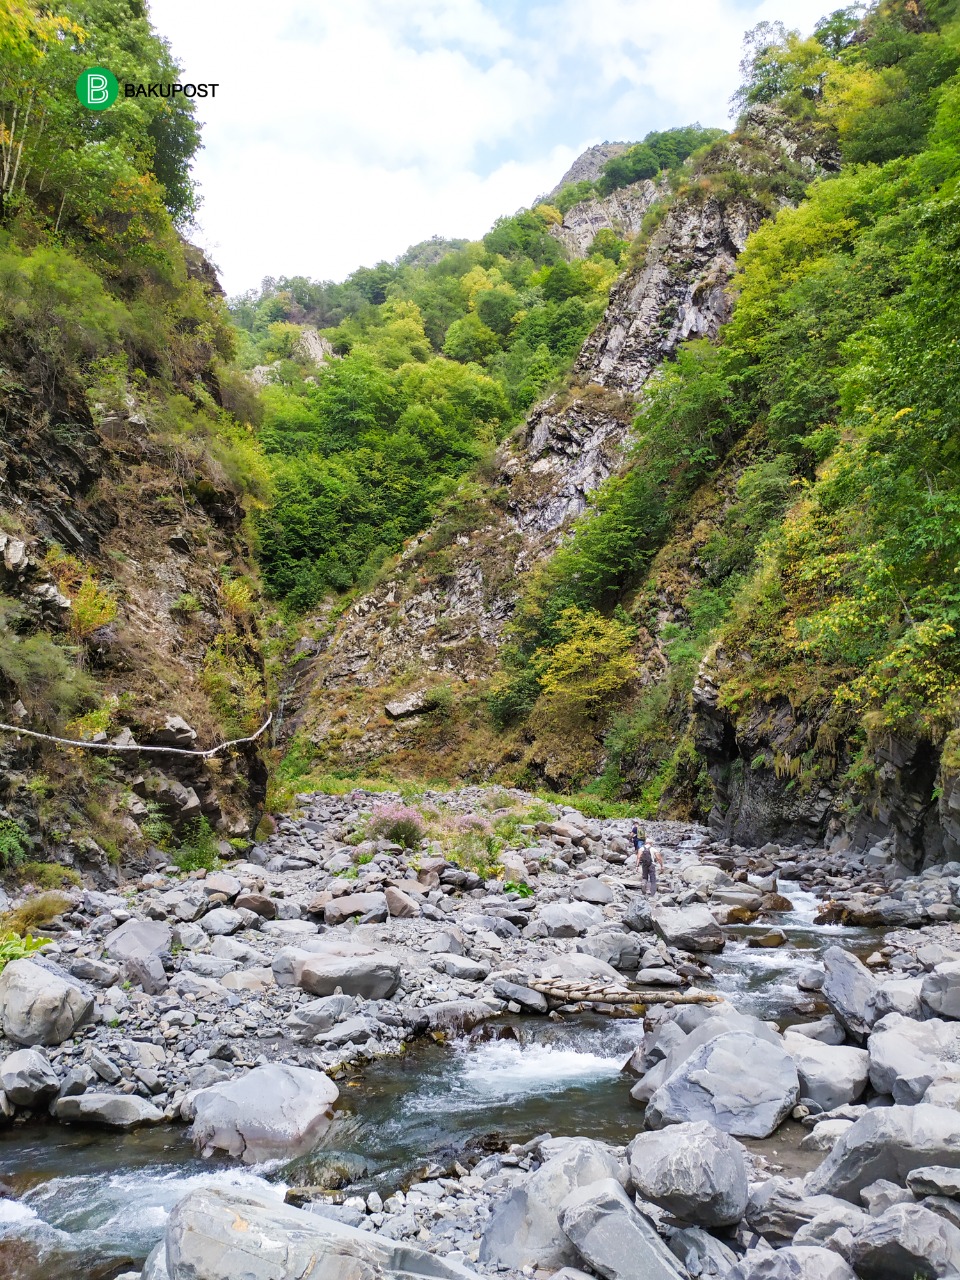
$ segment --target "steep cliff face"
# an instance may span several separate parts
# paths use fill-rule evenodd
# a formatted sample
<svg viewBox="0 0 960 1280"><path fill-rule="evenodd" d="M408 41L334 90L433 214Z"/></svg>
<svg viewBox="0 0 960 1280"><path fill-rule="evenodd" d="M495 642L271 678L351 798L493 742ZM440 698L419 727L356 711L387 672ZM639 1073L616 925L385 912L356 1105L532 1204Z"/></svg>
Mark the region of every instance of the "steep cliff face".
<svg viewBox="0 0 960 1280"><path fill-rule="evenodd" d="M524 575L555 548L572 520L584 511L589 493L622 466L637 397L647 381L687 337L712 337L730 314L729 279L748 235L768 214L770 205L749 195L749 177L761 161L764 171L790 169L812 175L824 161L811 145L807 151L774 111L756 110L739 134L710 153L687 187L672 198L661 192L663 219L613 290L606 316L579 353L570 387L534 407L526 423L498 454L487 482L470 487L432 528L411 543L382 583L353 604L321 637L305 704L286 725L304 732L330 763L388 758L399 768L413 723L430 712L430 695L414 699L412 712L393 718L383 710L398 692L418 693L451 681L455 700L477 699L476 685L495 671L504 623L511 615ZM461 736L465 764L482 773L517 748L509 739L478 732L479 714ZM747 180L735 193L710 175L734 169Z"/></svg>
<svg viewBox="0 0 960 1280"><path fill-rule="evenodd" d="M571 258L582 258L587 255L598 232L609 229L625 240L631 240L640 232L644 217L656 201L666 195L665 188L648 179L616 190L609 197L585 200L568 210L561 225L551 230Z"/></svg>
<svg viewBox="0 0 960 1280"><path fill-rule="evenodd" d="M630 144L623 142L605 142L590 147L579 155L554 188L542 197L543 202L550 203L565 186L582 181L596 181L607 161L622 154Z"/></svg>
<svg viewBox="0 0 960 1280"><path fill-rule="evenodd" d="M92 403L67 362L51 361L12 325L0 337L0 377L4 407L0 446L0 721L89 740L205 748L262 720L266 713L264 667L248 593L227 587L252 573L240 490L180 420L180 433L169 430L170 406L145 379L139 399L129 387L108 405ZM182 835L204 816L222 837L247 834L257 822L265 793L266 768L254 747L210 764L174 756L100 755L68 750L7 732L0 734L0 819L16 825L32 856L113 876L120 858L141 855L162 830ZM220 396L209 367L195 372L208 382L203 397Z"/></svg>

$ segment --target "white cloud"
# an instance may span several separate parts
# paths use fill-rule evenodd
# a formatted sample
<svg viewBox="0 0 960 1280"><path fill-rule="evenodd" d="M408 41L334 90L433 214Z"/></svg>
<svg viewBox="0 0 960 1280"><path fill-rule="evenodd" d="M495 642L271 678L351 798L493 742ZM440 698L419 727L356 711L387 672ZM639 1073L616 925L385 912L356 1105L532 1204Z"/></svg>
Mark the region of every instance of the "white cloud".
<svg viewBox="0 0 960 1280"><path fill-rule="evenodd" d="M462 0L352 0L347 4L301 0L234 0L229 6L193 0L151 0L153 24L170 42L189 79L219 82L217 98L202 105L205 147L194 169L204 192L200 234L232 293L259 283L261 276L300 273L322 278L341 278L356 266L396 255L431 234L479 236L500 213L510 212L553 185L581 148L604 138L634 139L651 128L691 122L722 123L735 85L742 32L761 19L778 17L805 30L830 6L823 0L685 0L666 5L645 0Z"/></svg>

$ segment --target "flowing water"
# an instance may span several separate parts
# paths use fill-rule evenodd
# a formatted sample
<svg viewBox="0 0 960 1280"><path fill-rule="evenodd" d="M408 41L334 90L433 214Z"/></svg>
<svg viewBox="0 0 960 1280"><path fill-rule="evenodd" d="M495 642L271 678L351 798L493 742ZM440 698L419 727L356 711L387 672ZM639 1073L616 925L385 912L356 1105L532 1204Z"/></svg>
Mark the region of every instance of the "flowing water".
<svg viewBox="0 0 960 1280"><path fill-rule="evenodd" d="M161 1234L170 1209L189 1189L208 1184L254 1185L282 1199L287 1183L332 1185L346 1179L359 1190L390 1191L430 1165L448 1166L463 1149L484 1149L550 1132L625 1142L637 1132L639 1116L620 1068L642 1036L642 1022L585 1016L559 1023L543 1019L505 1020L453 1045L420 1044L401 1058L379 1060L354 1079L343 1079L336 1118L318 1151L286 1168L276 1164L247 1170L228 1163L197 1160L182 1127L167 1127L121 1136L51 1124L33 1124L0 1132L0 1178L15 1198L0 1200L0 1277L11 1280L109 1280L125 1266L137 1266ZM874 931L813 924L818 898L795 885L780 882L794 909L765 924L740 928L712 964L718 989L742 1011L786 1022L798 1021L796 976L835 941L864 954L877 945ZM749 947L750 934L768 931L773 922L785 931L788 944L773 950ZM747 1144L777 1158L797 1145L789 1125L766 1144Z"/></svg>

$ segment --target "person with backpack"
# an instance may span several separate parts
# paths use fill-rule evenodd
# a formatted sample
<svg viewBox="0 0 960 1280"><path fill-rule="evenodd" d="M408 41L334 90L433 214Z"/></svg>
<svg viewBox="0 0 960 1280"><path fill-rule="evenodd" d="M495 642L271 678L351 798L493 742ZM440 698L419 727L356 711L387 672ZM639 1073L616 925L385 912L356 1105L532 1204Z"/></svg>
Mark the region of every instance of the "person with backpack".
<svg viewBox="0 0 960 1280"><path fill-rule="evenodd" d="M656 897L657 887L656 867L662 870L665 865L660 850L647 841L645 833L641 831L636 822L632 825L631 836L636 854L636 868L641 871L642 891L649 896Z"/></svg>

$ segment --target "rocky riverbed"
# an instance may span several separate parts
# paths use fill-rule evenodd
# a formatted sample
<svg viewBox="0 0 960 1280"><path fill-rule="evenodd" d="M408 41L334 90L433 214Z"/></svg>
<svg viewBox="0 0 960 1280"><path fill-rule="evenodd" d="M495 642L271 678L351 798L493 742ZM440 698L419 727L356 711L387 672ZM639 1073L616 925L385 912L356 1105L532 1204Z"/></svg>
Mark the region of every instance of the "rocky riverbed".
<svg viewBox="0 0 960 1280"><path fill-rule="evenodd" d="M367 818L391 797L308 795L272 836L223 870L185 876L162 867L115 892L78 891L43 952L0 973L0 1110L11 1126L0 1147L10 1198L0 1202L0 1269L9 1280L133 1276L149 1248L143 1280L370 1275L598 1277L840 1280L960 1274L960 863L905 877L880 846L861 856L813 849L740 849L688 824L647 823L667 862L655 902L639 892L625 820L592 821L565 806L532 807L532 796L470 788L424 795L420 805L466 826L504 811L521 814L515 847L501 852L498 879L449 860L427 839L413 849L362 837ZM82 1140L100 1181L82 1184L80 1159L46 1178L43 1151ZM117 1191L98 1232L80 1231L84 1196L104 1195L104 1183ZM124 1225L123 1198L141 1209Z"/></svg>

